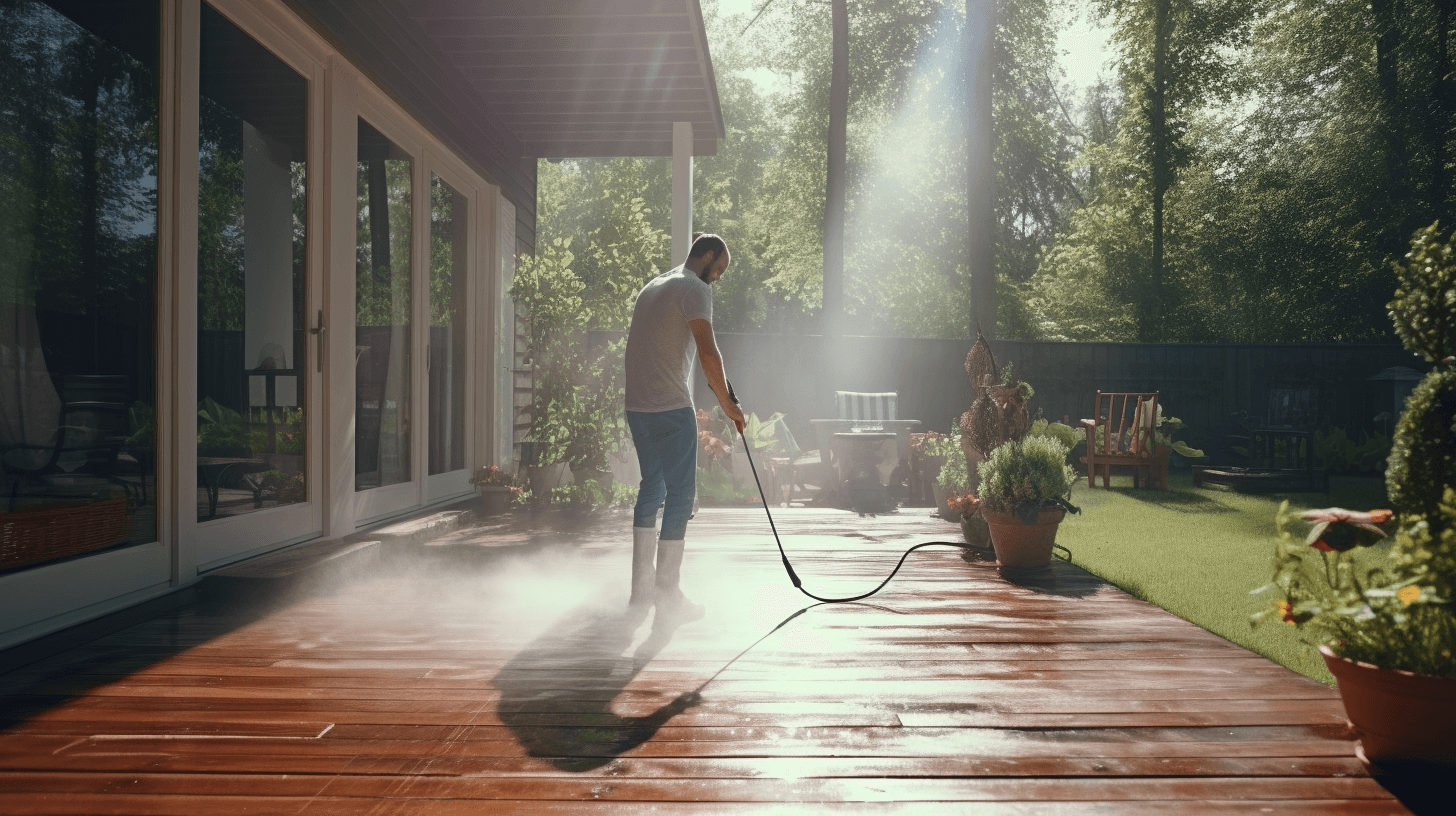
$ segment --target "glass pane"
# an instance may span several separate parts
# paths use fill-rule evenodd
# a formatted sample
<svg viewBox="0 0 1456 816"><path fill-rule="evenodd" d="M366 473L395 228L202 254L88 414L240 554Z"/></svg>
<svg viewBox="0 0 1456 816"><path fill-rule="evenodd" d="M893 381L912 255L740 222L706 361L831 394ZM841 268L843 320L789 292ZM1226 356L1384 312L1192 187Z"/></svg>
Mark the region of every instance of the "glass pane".
<svg viewBox="0 0 1456 816"><path fill-rule="evenodd" d="M307 81L207 5L203 5L201 32L198 233L198 357L197 514L199 520L242 514L307 499L303 398L309 373L305 327L305 193L307 129Z"/></svg>
<svg viewBox="0 0 1456 816"><path fill-rule="evenodd" d="M429 474L464 469L465 356L465 277L467 221L467 199L442 179L431 174L431 252L429 384Z"/></svg>
<svg viewBox="0 0 1456 816"><path fill-rule="evenodd" d="M361 118L358 130L356 288L356 490L361 490L410 481L410 247L412 216L411 195L412 163L410 157Z"/></svg>
<svg viewBox="0 0 1456 816"><path fill-rule="evenodd" d="M106 4L0 2L0 572L156 539L154 303L157 253L158 3L144 0Z"/></svg>

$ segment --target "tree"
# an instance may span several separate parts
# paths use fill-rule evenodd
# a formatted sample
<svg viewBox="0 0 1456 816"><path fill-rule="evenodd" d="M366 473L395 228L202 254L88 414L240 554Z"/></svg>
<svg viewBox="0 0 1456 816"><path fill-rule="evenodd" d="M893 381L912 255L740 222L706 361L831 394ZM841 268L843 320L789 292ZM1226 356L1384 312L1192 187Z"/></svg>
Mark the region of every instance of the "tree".
<svg viewBox="0 0 1456 816"><path fill-rule="evenodd" d="M993 113L993 78L996 25L996 0L965 0L967 55L966 59L967 119L967 260L970 276L970 298L974 317L967 336L973 336L978 329L992 340L996 335L996 260L994 228L997 202Z"/></svg>
<svg viewBox="0 0 1456 816"><path fill-rule="evenodd" d="M1225 101L1233 96L1231 50L1244 46L1254 11L1250 0L1213 0L1204 3L1191 0L1098 0L1102 14L1113 21L1120 54L1120 72L1131 107L1123 121L1129 128L1128 138L1144 169L1151 212L1151 249L1147 272L1142 277L1147 291L1138 301L1138 338L1148 343L1165 337L1164 314L1169 303L1165 285L1165 200L1180 170L1192 160L1193 148L1187 137L1190 116L1209 101Z"/></svg>
<svg viewBox="0 0 1456 816"><path fill-rule="evenodd" d="M831 0L832 36L832 65L830 78L824 230L823 335L838 338L844 331L844 312L843 293L846 190L847 132L849 100L849 19L846 0Z"/></svg>

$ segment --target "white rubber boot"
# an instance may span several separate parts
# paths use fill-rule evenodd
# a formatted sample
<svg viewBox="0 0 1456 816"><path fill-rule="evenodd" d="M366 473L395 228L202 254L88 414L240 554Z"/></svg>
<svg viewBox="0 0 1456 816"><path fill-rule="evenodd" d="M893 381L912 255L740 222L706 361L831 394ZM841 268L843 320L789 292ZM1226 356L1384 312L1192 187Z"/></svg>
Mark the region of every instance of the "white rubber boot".
<svg viewBox="0 0 1456 816"><path fill-rule="evenodd" d="M662 540L658 542L655 581L657 613L659 620L667 620L677 623L684 623L700 619L704 614L704 606L691 602L680 590L680 570L684 552L684 540Z"/></svg>
<svg viewBox="0 0 1456 816"><path fill-rule="evenodd" d="M625 618L626 623L634 625L642 622L653 605L655 598L655 558L657 546L657 532L655 528L645 528L633 527L633 544L631 593Z"/></svg>

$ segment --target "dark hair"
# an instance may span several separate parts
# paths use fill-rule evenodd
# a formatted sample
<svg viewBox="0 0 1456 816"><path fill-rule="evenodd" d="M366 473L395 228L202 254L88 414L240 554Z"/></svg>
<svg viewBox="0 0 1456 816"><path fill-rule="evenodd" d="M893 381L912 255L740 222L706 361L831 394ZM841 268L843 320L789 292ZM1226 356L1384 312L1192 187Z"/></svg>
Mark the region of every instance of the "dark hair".
<svg viewBox="0 0 1456 816"><path fill-rule="evenodd" d="M698 258L710 252L715 253L715 258L723 256L727 251L726 244L719 235L708 233L703 233L695 236L688 255L689 258Z"/></svg>

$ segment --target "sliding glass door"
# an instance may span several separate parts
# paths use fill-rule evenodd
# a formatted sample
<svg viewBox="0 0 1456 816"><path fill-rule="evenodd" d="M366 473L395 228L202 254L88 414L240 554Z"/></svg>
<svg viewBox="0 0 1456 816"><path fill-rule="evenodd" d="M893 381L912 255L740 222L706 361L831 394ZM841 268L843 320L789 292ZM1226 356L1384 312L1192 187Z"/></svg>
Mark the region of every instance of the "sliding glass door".
<svg viewBox="0 0 1456 816"><path fill-rule="evenodd" d="M467 283L469 263L468 228L471 215L468 198L442 177L431 172L430 249L430 332L427 352L428 396L427 418L429 491L431 499L454 494L465 488L467 387L466 348Z"/></svg>
<svg viewBox="0 0 1456 816"><path fill-rule="evenodd" d="M196 388L197 409L195 518L199 526L199 565L203 568L320 530L317 448L310 439L316 421L314 377L319 369L311 347L309 329L319 319L310 308L310 241L309 80L215 9L204 3L201 12L199 127L197 357Z"/></svg>

